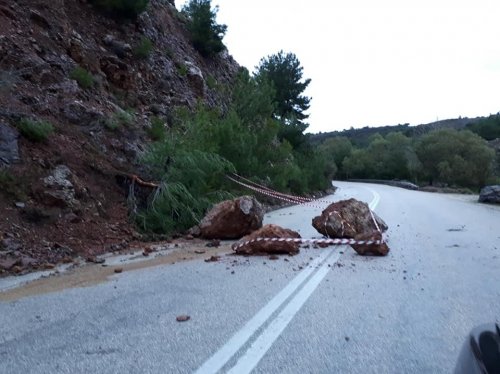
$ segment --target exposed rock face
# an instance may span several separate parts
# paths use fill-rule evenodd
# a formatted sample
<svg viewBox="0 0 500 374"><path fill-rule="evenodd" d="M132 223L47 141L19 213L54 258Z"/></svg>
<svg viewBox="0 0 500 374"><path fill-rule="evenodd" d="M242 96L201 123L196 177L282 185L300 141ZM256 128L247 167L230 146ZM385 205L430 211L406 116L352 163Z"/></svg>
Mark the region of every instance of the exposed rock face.
<svg viewBox="0 0 500 374"><path fill-rule="evenodd" d="M189 61L185 61L185 65L187 69L187 76L190 83L193 89L196 93L198 97L203 97L205 94L205 81L202 73L199 67Z"/></svg>
<svg viewBox="0 0 500 374"><path fill-rule="evenodd" d="M18 136L18 132L13 128L7 125L0 121L0 166L5 165L9 165L19 160L18 141L17 143Z"/></svg>
<svg viewBox="0 0 500 374"><path fill-rule="evenodd" d="M200 233L201 237L208 239L238 239L262 227L264 212L262 206L254 197L248 196L244 196L231 200L226 200L214 206L201 221L199 225Z"/></svg>
<svg viewBox="0 0 500 374"><path fill-rule="evenodd" d="M492 186L487 186L480 190L479 202L490 203L500 204L500 185L490 185Z"/></svg>
<svg viewBox="0 0 500 374"><path fill-rule="evenodd" d="M366 203L353 199L349 199L330 204L321 214L313 219L312 224L315 229L322 234L331 238L354 238L358 240L381 240L381 235L378 231L371 214L370 209ZM378 245L364 246L354 245L353 247L358 253L362 255L370 253L384 255L388 253L389 249L385 243ZM388 227L384 221L373 212L372 213L381 231L386 231Z"/></svg>
<svg viewBox="0 0 500 374"><path fill-rule="evenodd" d="M235 247L235 253L245 255L279 254L277 253L288 254L297 254L299 251L299 243L283 241L256 241L244 245L240 247ZM279 226L271 224L267 224L260 229L241 239L242 242L249 241L258 238L300 238L300 234L292 230L283 228Z"/></svg>

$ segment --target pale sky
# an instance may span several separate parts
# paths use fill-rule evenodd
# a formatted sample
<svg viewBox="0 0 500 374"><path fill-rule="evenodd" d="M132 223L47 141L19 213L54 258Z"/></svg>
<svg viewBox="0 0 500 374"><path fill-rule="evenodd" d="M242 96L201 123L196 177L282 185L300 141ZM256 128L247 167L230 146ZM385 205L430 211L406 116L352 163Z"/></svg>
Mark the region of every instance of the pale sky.
<svg viewBox="0 0 500 374"><path fill-rule="evenodd" d="M393 125L401 123L420 124L448 118L484 116L500 111L500 0L311 0L212 0L212 6L219 5L218 22L229 26L223 42L236 61L253 72L261 58L282 51L296 53L304 69L304 77L312 80L305 94L312 97L308 132L325 132L355 127ZM185 1L176 0L176 5L179 9Z"/></svg>

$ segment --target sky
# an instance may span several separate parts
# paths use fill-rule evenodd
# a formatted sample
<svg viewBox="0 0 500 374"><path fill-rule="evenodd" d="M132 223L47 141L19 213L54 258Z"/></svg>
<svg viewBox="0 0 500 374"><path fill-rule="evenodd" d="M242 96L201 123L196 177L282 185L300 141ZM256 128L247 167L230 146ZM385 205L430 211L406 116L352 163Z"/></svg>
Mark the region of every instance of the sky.
<svg viewBox="0 0 500 374"><path fill-rule="evenodd" d="M311 82L304 94L312 98L308 121L310 125L307 132L316 133L368 126L381 126L408 123L415 125L451 118L484 116L500 112L500 0L252 0L212 0L212 6L219 6L217 21L228 26L223 42L238 63L253 73L261 58L283 51L294 53L302 64L304 78L310 78ZM185 1L176 0L176 5L179 9Z"/></svg>

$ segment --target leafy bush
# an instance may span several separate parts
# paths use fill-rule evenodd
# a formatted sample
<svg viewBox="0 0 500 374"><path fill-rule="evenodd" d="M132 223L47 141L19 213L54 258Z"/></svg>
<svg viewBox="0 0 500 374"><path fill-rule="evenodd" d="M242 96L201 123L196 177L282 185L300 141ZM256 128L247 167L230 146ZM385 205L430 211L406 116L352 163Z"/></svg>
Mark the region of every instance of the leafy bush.
<svg viewBox="0 0 500 374"><path fill-rule="evenodd" d="M130 18L134 18L145 10L150 0L90 0L91 3L103 10L111 15L116 15L121 17Z"/></svg>
<svg viewBox="0 0 500 374"><path fill-rule="evenodd" d="M208 75L206 79L206 83L208 88L213 89L217 88L217 82L215 78L211 75Z"/></svg>
<svg viewBox="0 0 500 374"><path fill-rule="evenodd" d="M145 155L143 160L145 164L149 166L154 177L162 181L161 187L152 195L148 208L139 212L136 216L136 221L144 231L160 234L169 234L176 231L182 231L196 224L202 217L205 211L213 204L231 196L221 187L225 182L224 174L234 171L232 164L217 154L190 148L189 143L183 141L182 133L178 133L173 136L166 137L163 141L153 144Z"/></svg>
<svg viewBox="0 0 500 374"><path fill-rule="evenodd" d="M132 125L135 119L134 115L131 111L119 110L114 113L112 117L108 118L105 122L105 126L109 129L112 130L116 130L121 127L126 126L128 127Z"/></svg>
<svg viewBox="0 0 500 374"><path fill-rule="evenodd" d="M19 123L17 127L22 135L28 139L35 142L42 142L47 140L49 136L53 133L54 129L51 123L44 121L34 121L27 118L23 118Z"/></svg>
<svg viewBox="0 0 500 374"><path fill-rule="evenodd" d="M187 27L191 35L191 40L195 48L204 56L210 56L222 51L225 47L222 40L227 29L227 26L222 24L217 24L216 19L218 8L216 7L212 10L210 0L190 0L182 9L182 13L189 19Z"/></svg>
<svg viewBox="0 0 500 374"><path fill-rule="evenodd" d="M164 140L165 136L165 125L164 121L160 118L155 116L151 118L151 126L148 130L149 135L153 140L158 141Z"/></svg>
<svg viewBox="0 0 500 374"><path fill-rule="evenodd" d="M14 175L7 170L4 169L0 169L0 192L1 192L8 196L11 196L18 200L27 200L27 186L26 182L14 177Z"/></svg>
<svg viewBox="0 0 500 374"><path fill-rule="evenodd" d="M92 87L94 83L94 78L92 74L85 69L79 66L77 66L70 74L70 78L76 80L80 87L84 88L85 89Z"/></svg>
<svg viewBox="0 0 500 374"><path fill-rule="evenodd" d="M183 77L187 75L188 69L186 65L184 64L180 64L179 66L178 64L177 70L178 74Z"/></svg>
<svg viewBox="0 0 500 374"><path fill-rule="evenodd" d="M153 49L153 45L152 41L148 38L144 36L145 37L142 37L140 41L135 47L132 52L135 57L141 59L147 59L150 55Z"/></svg>

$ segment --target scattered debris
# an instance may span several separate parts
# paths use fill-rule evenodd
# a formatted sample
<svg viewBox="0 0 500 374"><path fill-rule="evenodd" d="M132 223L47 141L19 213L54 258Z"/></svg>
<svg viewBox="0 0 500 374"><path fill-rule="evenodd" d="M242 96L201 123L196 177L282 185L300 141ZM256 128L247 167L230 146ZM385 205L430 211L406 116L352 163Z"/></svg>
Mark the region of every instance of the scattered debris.
<svg viewBox="0 0 500 374"><path fill-rule="evenodd" d="M301 244L291 241L277 241L281 238L300 238L300 234L298 232L288 229L283 228L277 225L271 224L267 224L260 229L243 238L240 245L236 244L233 248L236 254L249 255L278 254L278 253L291 254L297 254L299 251L299 245ZM248 242L258 238L276 238L276 241L259 241L259 240Z"/></svg>

